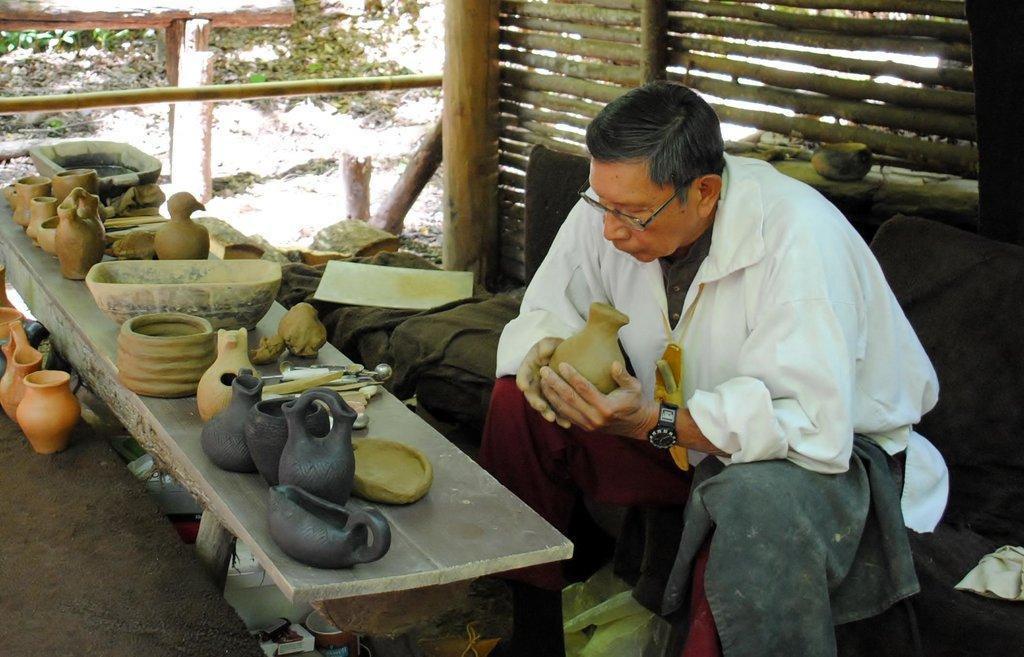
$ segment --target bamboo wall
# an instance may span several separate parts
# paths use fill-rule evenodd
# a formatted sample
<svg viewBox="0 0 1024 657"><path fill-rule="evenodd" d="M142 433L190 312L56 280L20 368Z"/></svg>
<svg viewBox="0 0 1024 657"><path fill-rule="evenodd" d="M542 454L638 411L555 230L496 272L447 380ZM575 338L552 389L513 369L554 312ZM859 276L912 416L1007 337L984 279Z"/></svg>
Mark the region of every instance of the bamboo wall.
<svg viewBox="0 0 1024 657"><path fill-rule="evenodd" d="M583 129L602 106L629 88L658 77L679 81L703 93L724 121L818 141L861 141L878 153L921 169L976 177L977 159L969 33L962 0L779 0L769 5L753 0L502 0L500 6L500 85L499 184L501 265L505 275L523 280L523 186L527 151L534 143L584 155ZM883 52L931 59L932 67L856 57L862 54ZM750 107L749 102L770 105L769 109ZM854 10L855 14L842 14L828 9Z"/></svg>

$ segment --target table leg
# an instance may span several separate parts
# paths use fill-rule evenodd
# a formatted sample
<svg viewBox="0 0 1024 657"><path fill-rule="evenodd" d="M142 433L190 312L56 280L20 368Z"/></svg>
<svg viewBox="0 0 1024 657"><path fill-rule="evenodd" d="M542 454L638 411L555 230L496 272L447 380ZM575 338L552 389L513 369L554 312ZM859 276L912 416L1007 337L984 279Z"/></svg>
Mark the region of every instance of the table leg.
<svg viewBox="0 0 1024 657"><path fill-rule="evenodd" d="M233 543L235 538L208 509L203 511L196 543L197 555L201 563L213 580L218 589L223 591L226 580L228 567L233 551Z"/></svg>

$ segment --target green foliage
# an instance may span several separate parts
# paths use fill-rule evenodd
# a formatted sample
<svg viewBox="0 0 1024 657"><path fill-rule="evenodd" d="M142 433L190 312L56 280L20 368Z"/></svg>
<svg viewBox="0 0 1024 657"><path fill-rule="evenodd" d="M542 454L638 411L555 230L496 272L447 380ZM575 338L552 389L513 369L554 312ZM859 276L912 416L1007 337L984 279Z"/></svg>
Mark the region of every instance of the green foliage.
<svg viewBox="0 0 1024 657"><path fill-rule="evenodd" d="M130 30L126 29L116 30L101 29L83 30L62 30L56 29L43 31L32 30L22 31L0 31L0 54L11 52L17 49L25 49L37 52L57 50L75 50L94 46L105 50L115 48L126 42L141 39L150 39L155 37L155 30Z"/></svg>

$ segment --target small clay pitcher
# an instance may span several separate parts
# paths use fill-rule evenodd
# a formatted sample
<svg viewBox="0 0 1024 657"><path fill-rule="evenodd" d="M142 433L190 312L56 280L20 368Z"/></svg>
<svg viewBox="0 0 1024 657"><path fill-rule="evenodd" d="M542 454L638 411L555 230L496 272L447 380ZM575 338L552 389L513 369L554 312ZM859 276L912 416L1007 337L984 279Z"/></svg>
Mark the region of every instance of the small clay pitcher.
<svg viewBox="0 0 1024 657"><path fill-rule="evenodd" d="M616 361L624 364L625 360L618 342L618 332L621 327L629 323L629 317L607 304L595 302L591 304L586 325L582 331L559 344L552 355L549 365L556 373L560 374L559 365L566 361L605 395L618 387L611 373L612 364Z"/></svg>
<svg viewBox="0 0 1024 657"><path fill-rule="evenodd" d="M227 471L247 473L258 471L249 451L244 436L244 427L250 411L259 401L262 394L263 382L248 369L243 369L232 381L232 397L227 407L212 418L203 428L201 435L201 443L203 451L214 464Z"/></svg>
<svg viewBox="0 0 1024 657"><path fill-rule="evenodd" d="M337 392L324 388L313 388L300 395L298 399L284 404L283 408L288 429L288 440L282 453L279 465L279 480L281 484L296 486L336 504L343 505L348 501L354 484L355 462L351 436L352 427L357 415ZM318 436L310 432L306 424L306 416L310 405L319 400L326 404L332 420L332 427L324 436Z"/></svg>
<svg viewBox="0 0 1024 657"><path fill-rule="evenodd" d="M279 484L279 465L282 453L288 440L288 429L283 407L290 400L286 398L278 398L259 402L251 410L246 421L244 431L246 444L259 472L270 486ZM307 407L305 427L308 431L317 436L325 435L330 429L330 420L326 411L320 404L314 404Z"/></svg>
<svg viewBox="0 0 1024 657"><path fill-rule="evenodd" d="M55 174L52 179L52 196L56 198L59 205L76 188L80 188L91 194L98 194L98 176L96 170L83 168L66 170Z"/></svg>
<svg viewBox="0 0 1024 657"><path fill-rule="evenodd" d="M55 243L62 276L72 280L83 280L92 266L102 260L105 248L105 229L99 214L99 196L90 194L81 188L75 188L58 207L59 223L56 230Z"/></svg>
<svg viewBox="0 0 1024 657"><path fill-rule="evenodd" d="M13 305L8 298L6 292L6 268L4 265L0 265L0 307L13 308Z"/></svg>
<svg viewBox="0 0 1024 657"><path fill-rule="evenodd" d="M357 509L335 504L294 486L280 485L270 488L269 511L269 529L272 538L287 555L302 563L319 568L336 569L374 561L381 558L389 550L391 542L391 526L377 509Z"/></svg>
<svg viewBox="0 0 1024 657"><path fill-rule="evenodd" d="M243 369L256 370L249 360L248 351L247 330L243 328L235 330L219 329L217 339L217 356L213 363L204 373L200 379L197 390L197 402L200 415L204 421L208 421L227 406L230 402L232 391L231 385L237 374Z"/></svg>
<svg viewBox="0 0 1024 657"><path fill-rule="evenodd" d="M33 198L30 202L30 221L25 233L38 245L38 230L40 225L48 219L56 216L57 199L52 196L43 196Z"/></svg>
<svg viewBox="0 0 1024 657"><path fill-rule="evenodd" d="M13 217L14 221L23 227L28 227L30 220L30 206L31 198L49 196L51 189L51 179L43 176L29 176L17 180L14 185L17 196Z"/></svg>
<svg viewBox="0 0 1024 657"><path fill-rule="evenodd" d="M171 219L156 231L154 243L157 258L161 260L197 259L204 260L209 256L210 242L207 228L191 220L191 214L198 210L205 210L204 205L200 203L188 192L178 192L170 197L166 203Z"/></svg>
<svg viewBox="0 0 1024 657"><path fill-rule="evenodd" d="M24 386L23 381L26 376L41 369L42 354L31 346L27 335L20 321L14 321L7 324L10 334L9 340L3 347L3 351L7 364L0 382L0 405L8 416L12 419L16 419L16 411L24 395Z"/></svg>
<svg viewBox="0 0 1024 657"><path fill-rule="evenodd" d="M42 370L27 375L23 380L24 396L17 408L16 416L18 423L33 449L39 454L48 454L61 451L67 447L73 429L81 415L80 403L70 389L70 375L64 371Z"/></svg>
<svg viewBox="0 0 1024 657"><path fill-rule="evenodd" d="M37 242L43 251L52 255L56 255L56 230L59 224L60 220L58 216L54 216L42 222L38 227L36 233Z"/></svg>

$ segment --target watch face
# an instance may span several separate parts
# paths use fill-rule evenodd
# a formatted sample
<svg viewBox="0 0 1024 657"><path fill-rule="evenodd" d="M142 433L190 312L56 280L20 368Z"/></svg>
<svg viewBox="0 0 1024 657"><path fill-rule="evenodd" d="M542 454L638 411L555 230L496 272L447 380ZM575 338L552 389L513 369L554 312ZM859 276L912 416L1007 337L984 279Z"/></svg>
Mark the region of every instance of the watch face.
<svg viewBox="0 0 1024 657"><path fill-rule="evenodd" d="M649 433L648 438L650 443L657 448L666 449L676 444L676 436L675 431L666 427L657 427Z"/></svg>
<svg viewBox="0 0 1024 657"><path fill-rule="evenodd" d="M661 408L659 421L666 423L674 423L676 415L676 411L672 408L663 407Z"/></svg>

